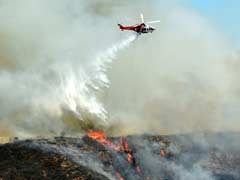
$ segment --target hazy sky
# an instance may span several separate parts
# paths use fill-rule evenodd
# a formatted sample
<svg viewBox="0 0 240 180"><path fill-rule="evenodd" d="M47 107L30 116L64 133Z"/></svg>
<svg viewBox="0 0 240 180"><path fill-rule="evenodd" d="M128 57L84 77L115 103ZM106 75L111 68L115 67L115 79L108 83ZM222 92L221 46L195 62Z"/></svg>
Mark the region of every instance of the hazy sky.
<svg viewBox="0 0 240 180"><path fill-rule="evenodd" d="M240 33L239 35L240 29L239 19L240 17L240 10L239 12L240 6L240 1L236 0L184 0L187 6L191 6L202 14L208 17L212 23L213 23L223 29L223 30L233 41L237 43L238 46L240 46L239 39L240 41Z"/></svg>

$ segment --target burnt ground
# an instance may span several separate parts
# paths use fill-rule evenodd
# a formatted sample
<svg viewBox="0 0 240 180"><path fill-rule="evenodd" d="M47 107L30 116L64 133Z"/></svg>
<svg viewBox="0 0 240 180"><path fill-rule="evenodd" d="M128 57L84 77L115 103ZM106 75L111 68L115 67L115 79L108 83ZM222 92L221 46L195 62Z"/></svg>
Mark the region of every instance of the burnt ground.
<svg viewBox="0 0 240 180"><path fill-rule="evenodd" d="M203 180L207 179L220 180L235 180L240 179L240 134L234 133L218 133L212 134L208 133L202 134L195 134L162 136L144 135L127 136L125 139L129 146L130 151L121 152L114 150L110 147L102 144L86 136L80 138L58 137L51 139L43 139L17 140L11 143L0 145L0 178L1 180L46 179L86 180L129 179L142 179L146 180L150 179L169 180L175 179L184 180ZM120 147L119 137L107 138ZM129 152L133 155L133 159L129 163L128 158Z"/></svg>

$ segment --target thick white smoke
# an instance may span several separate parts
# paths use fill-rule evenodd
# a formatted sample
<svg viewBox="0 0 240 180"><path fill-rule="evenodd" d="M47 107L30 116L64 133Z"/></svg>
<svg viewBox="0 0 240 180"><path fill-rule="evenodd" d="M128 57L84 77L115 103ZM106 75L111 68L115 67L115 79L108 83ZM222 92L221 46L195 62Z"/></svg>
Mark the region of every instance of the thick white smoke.
<svg viewBox="0 0 240 180"><path fill-rule="evenodd" d="M2 135L44 135L48 133L57 134L68 129L78 130L78 122L84 119L96 119L100 121L107 121L111 126L122 124L117 130L121 129L127 132L155 132L159 133L184 132L199 130L222 130L226 127L230 130L237 127L239 112L234 110L237 103L232 99L238 99L234 84L235 80L229 72L229 64L227 60L232 48L229 42L224 35L211 25L207 18L189 8L184 7L175 1L170 3L163 1L124 1L118 2L110 0L99 1L65 0L54 0L50 2L46 0L38 1L25 0L20 2L16 0L10 1L0 0L0 7L0 108L0 122ZM144 13L146 21L160 19L161 23L153 34L142 36L135 41L130 48L126 48L136 37L119 31L116 23L133 24L140 21L139 14ZM112 59L118 59L113 64ZM117 52L125 47L124 51Z"/></svg>
<svg viewBox="0 0 240 180"><path fill-rule="evenodd" d="M16 89L16 92L8 97L8 102L5 101L6 96L1 96L2 102L7 104L5 105L6 109L2 109L1 114L3 119L11 117L13 114L13 118L17 119L19 118L19 124L28 131L28 127L33 128L33 135L36 130L51 124L53 119L56 124L52 127L54 128L46 129L58 134L58 130L63 130L64 126L59 120L62 115L62 108L71 111L80 120L84 121L84 115L89 114L100 120L98 121L105 121L107 117L106 112L103 105L96 96L95 91L99 91L99 89L109 85L108 78L106 75L107 68L116 56L118 51L126 47L136 39L137 35L134 34L119 42L114 44L105 51L99 52L87 67L92 70L88 72L81 67L75 67L75 71L72 65L66 63L48 65L43 71L38 72L36 69L26 70L22 72L11 73L7 72L2 72L0 82L3 88L1 90L1 94L8 94L9 89ZM18 117L14 115L19 112L23 117ZM14 104L18 98L19 103ZM25 116L22 111L27 111ZM35 120L41 121L35 124ZM40 120L44 117L47 120ZM53 74L56 77L52 77ZM60 65L64 67L59 67ZM33 125L28 125L29 123Z"/></svg>
<svg viewBox="0 0 240 180"><path fill-rule="evenodd" d="M50 3L46 1L35 3L28 1L20 2L14 1L9 3L2 1L1 7L2 12L1 17L2 36L8 41L9 47L2 43L2 48L9 50L1 53L1 61L2 67L0 79L0 96L1 104L0 117L2 128L2 135L9 135L13 134L18 136L35 135L45 135L50 133L59 134L68 126L61 120L66 110L72 113L77 121L83 121L86 116L92 116L100 121L106 121L106 112L103 105L96 96L99 89L108 85L108 79L105 73L107 67L116 56L117 52L130 44L136 38L136 34L128 37L123 37L124 40L120 40L105 50L96 49L93 44L94 55L90 56L85 53L79 52L78 46L84 50L85 46L77 44L73 38L84 31L88 32L89 24L83 31L81 24L75 25L75 20L84 20L82 16L84 13L82 8L87 7L88 3L84 5L76 1L71 3L63 0L55 7L57 1ZM95 41L98 39L89 35L86 40L89 41ZM77 17L73 16L75 11L82 11ZM67 12L64 11L68 7L73 11ZM84 42L84 36L81 36L81 42ZM34 22L39 18L44 21ZM12 18L7 19L10 12ZM12 10L17 10L13 13L8 11ZM26 27L20 27L25 23ZM14 37L17 40L11 42ZM14 64L14 66L8 66L8 64ZM74 5L79 7L75 10ZM35 11L38 7L40 11ZM44 11L48 12L45 16ZM8 54L12 54L16 57L11 56ZM23 12L29 8L29 11ZM72 35L68 33L72 31ZM36 51L32 51L35 47ZM47 29L46 25L50 26ZM8 70L3 69L8 67ZM39 29L34 27L36 25ZM75 44L73 48L72 43ZM64 12L58 12L60 10Z"/></svg>

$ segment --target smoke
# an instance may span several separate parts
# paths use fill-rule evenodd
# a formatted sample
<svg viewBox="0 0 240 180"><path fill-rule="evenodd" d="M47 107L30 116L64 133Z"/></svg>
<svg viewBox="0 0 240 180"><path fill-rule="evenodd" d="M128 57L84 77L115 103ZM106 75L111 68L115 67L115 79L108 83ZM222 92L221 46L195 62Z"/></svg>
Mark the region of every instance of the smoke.
<svg viewBox="0 0 240 180"><path fill-rule="evenodd" d="M233 116L238 118L238 112L236 111L232 114L235 105L228 102L230 97L236 98L236 94L229 92L230 79L231 79L226 63L230 60L229 56L234 50L226 36L209 22L207 18L192 10L176 5L168 5L160 2L155 4L155 8L152 9L151 19L161 17L161 23L158 30L150 36L142 36L134 46L122 53L120 57L121 61L114 62L112 70L109 74L111 85L107 91L107 95L106 102L108 111L110 115L111 122L115 122L118 127L117 131L124 134L130 132L177 133L201 131L218 131L239 130L235 125L239 123L233 120L229 121ZM163 5L167 10L161 9ZM159 11L154 11L156 7Z"/></svg>
<svg viewBox="0 0 240 180"><path fill-rule="evenodd" d="M83 20L82 14L86 14L85 17L90 16L83 12L79 15L75 14L73 5L78 5L80 10L87 7L88 4L84 5L80 4L76 1L71 4L66 1L62 1L57 7L53 7L57 2L52 4L45 1L35 4L29 0L19 4L17 1L9 3L2 2L3 12L13 10L19 5L17 10L10 22L4 20L2 26L6 29L5 33L11 38L18 39L10 45L9 50L12 54L16 53L16 58L10 59L15 62L15 67L6 70L5 66L2 66L0 81L2 88L0 93L1 105L1 124L8 124L13 131L15 135L21 136L55 134L59 134L65 131L77 130L80 131L82 124L80 121L86 121L90 119L97 121L106 121L106 111L96 95L98 90L108 85L108 79L105 73L107 66L115 57L117 52L126 47L136 39L136 35L120 38L125 40L119 40L106 50L101 50L93 45L92 52L101 52L93 56L85 52L86 44L81 45L75 42L77 36L85 31L87 32L91 31L91 18L89 18L89 26ZM98 38L86 33L79 40L79 42L84 42L84 36L88 37L87 41L96 41ZM83 24L75 25L76 21L83 22L86 29L82 28ZM8 12L2 14L2 19L7 18ZM22 12L28 8L32 8L30 11ZM36 23L34 19L38 19L43 20ZM28 27L21 28L24 23ZM40 11L46 11L46 15ZM67 12L68 8L73 11ZM88 47L90 52L92 49ZM36 12L36 8L39 8ZM78 128L75 128L76 124Z"/></svg>
<svg viewBox="0 0 240 180"><path fill-rule="evenodd" d="M117 133L155 132L160 133L174 133L207 130L240 130L236 127L238 112L234 111L236 103L228 99L234 99L237 95L230 86L233 80L226 62L232 50L231 44L223 34L211 25L207 18L189 8L183 6L176 2L167 3L163 1L124 1L118 2L109 0L99 1L90 1L74 0L70 2L66 0L54 0L50 2L46 0L35 2L28 0L20 1L14 0L10 1L0 0L0 88L0 126L5 128L3 135L27 136L32 135L58 135L63 132L80 132L84 121L90 121L94 124L99 123ZM153 34L141 36L135 41L136 36L129 32L123 33L118 30L116 23L133 24L139 21L139 13L144 13L146 21L160 19L161 23ZM234 120L229 122L229 118Z"/></svg>

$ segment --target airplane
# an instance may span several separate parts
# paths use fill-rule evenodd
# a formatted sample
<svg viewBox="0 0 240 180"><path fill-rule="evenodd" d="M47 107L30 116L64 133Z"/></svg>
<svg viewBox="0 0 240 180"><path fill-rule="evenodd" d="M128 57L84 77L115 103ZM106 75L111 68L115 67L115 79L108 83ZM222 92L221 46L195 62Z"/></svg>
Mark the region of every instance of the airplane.
<svg viewBox="0 0 240 180"><path fill-rule="evenodd" d="M145 24L143 14L140 14L141 19L142 23L141 24L137 24L132 26L124 26L120 24L118 24L118 25L121 30L121 31L128 30L137 32L139 34L152 32L151 33L155 30L156 30L156 28L149 25L148 24L158 23L160 22L159 20L155 21L146 22Z"/></svg>

